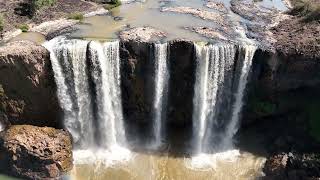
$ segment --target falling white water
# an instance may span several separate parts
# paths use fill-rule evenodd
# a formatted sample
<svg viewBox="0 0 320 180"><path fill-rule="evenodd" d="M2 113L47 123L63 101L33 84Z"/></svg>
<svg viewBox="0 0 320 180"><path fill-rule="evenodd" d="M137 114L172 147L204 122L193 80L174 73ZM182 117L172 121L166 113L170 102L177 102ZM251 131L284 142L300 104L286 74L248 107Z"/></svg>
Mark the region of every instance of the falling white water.
<svg viewBox="0 0 320 180"><path fill-rule="evenodd" d="M166 103L168 83L168 76L169 78L167 63L167 45L166 43L164 44L155 44L155 78L155 94L153 108L153 134L154 138L152 144L151 143L152 148L157 148L161 146L163 142L162 143L163 137L163 133L165 132L163 123L164 121L164 113L165 115L163 108Z"/></svg>
<svg viewBox="0 0 320 180"><path fill-rule="evenodd" d="M114 153L124 153L124 149L121 147L126 145L125 138L125 129L123 125L123 117L121 100L120 79L120 69L119 46L119 41L109 42L104 43L94 42L90 42L89 49L91 53L91 58L92 68L91 72L95 86L98 118L99 136L100 140L99 147L107 148Z"/></svg>
<svg viewBox="0 0 320 180"><path fill-rule="evenodd" d="M203 152L205 147L209 142L206 137L211 137L211 132L209 127L215 123L218 123L218 121L214 121L215 116L217 107L216 106L218 98L217 96L219 88L221 89L223 87L225 78L225 71L232 69L233 64L233 60L229 60L235 56L230 55L230 52L234 52L234 46L230 45L218 46L209 45L207 46L203 46L195 45L196 50L197 62L196 76L195 91L194 100L193 98L194 106L193 120L194 124L194 134L195 152Z"/></svg>
<svg viewBox="0 0 320 180"><path fill-rule="evenodd" d="M232 115L231 120L226 129L225 134L225 138L223 139L222 146L227 147L229 147L233 145L232 143L232 139L233 137L236 133L238 129L238 121L240 117L239 118L242 109L243 103L243 98L248 79L249 74L251 69L253 56L256 50L256 47L252 45L245 45L241 48L243 48L245 52L245 56L241 70L238 86L237 91L235 97L235 101L233 107Z"/></svg>
<svg viewBox="0 0 320 180"><path fill-rule="evenodd" d="M57 91L59 102L64 112L64 125L71 133L76 144L84 149L92 146L94 138L93 132L91 99L89 89L86 63L87 41L77 40L67 40L63 37L59 37L57 38L45 43L44 45L50 52L50 56L56 84L57 84Z"/></svg>
<svg viewBox="0 0 320 180"><path fill-rule="evenodd" d="M68 40L63 37L59 37L43 44L50 52L52 66L58 91L58 97L61 107L64 112L64 125L71 133L76 144L74 155L75 163L94 162L100 161L104 164L109 164L115 161L125 160L129 158L130 153L125 147L125 139L121 101L120 76L119 41L102 43L79 40ZM93 110L94 106L97 109Z"/></svg>
<svg viewBox="0 0 320 180"><path fill-rule="evenodd" d="M191 165L195 167L213 166L212 158L209 158L206 153L214 153L219 156L224 156L224 153L231 154L238 154L238 150L233 150L233 145L232 140L233 136L237 131L237 125L239 118L239 114L241 111L243 96L252 62L253 55L255 51L255 47L251 45L246 45L242 47L245 49L245 59L237 59L243 63L237 63L242 67L235 66L235 57L236 51L234 45L203 45L203 46L195 44L197 68L196 71L196 78L193 103L194 103L193 120L193 128L194 140L193 142L195 155L192 159ZM238 68L240 68L238 76L236 73ZM234 88L237 92L232 92Z"/></svg>
<svg viewBox="0 0 320 180"><path fill-rule="evenodd" d="M202 152L202 139L203 141L205 135L206 119L205 109L207 109L207 101L204 99L207 99L207 88L205 88L208 82L208 69L207 71L209 64L209 49L208 47L204 47L203 49L197 45L195 46L196 50L197 58L197 62L196 77L202 77L196 79L195 86L193 102L194 103L193 122L194 133L193 135L194 139L195 149L196 152ZM197 121L194 120L197 119Z"/></svg>
<svg viewBox="0 0 320 180"><path fill-rule="evenodd" d="M0 120L0 132L4 130L4 126L2 122Z"/></svg>

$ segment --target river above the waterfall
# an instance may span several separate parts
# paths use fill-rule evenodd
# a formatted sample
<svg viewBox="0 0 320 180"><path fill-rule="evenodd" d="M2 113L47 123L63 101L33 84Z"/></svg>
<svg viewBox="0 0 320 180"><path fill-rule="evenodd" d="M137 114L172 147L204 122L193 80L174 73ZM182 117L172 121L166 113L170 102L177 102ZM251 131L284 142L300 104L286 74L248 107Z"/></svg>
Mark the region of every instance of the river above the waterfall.
<svg viewBox="0 0 320 180"><path fill-rule="evenodd" d="M223 35L225 38L229 38L233 41L240 41L246 38L245 36L246 26L244 25L248 20L234 13L231 9L231 0L224 0L220 2L210 1L207 2L198 0L185 1L181 0L166 1L158 0L148 0L141 2L137 1L128 4L124 4L111 10L108 14L89 17L84 19L82 23L77 26L78 30L70 35L74 38L97 39L115 39L119 37L119 32L127 29L139 27L152 27L167 34L164 40L183 39L193 41L208 41L205 33L200 33L196 30L191 28L208 28L215 31L207 34L216 36L220 39ZM258 8L265 10L270 10L285 11L287 8L282 0L268 1L270 0L264 0L257 2L252 2ZM250 4L251 1L242 1ZM207 4L211 2L215 4ZM178 9L180 8L187 8L185 9Z"/></svg>

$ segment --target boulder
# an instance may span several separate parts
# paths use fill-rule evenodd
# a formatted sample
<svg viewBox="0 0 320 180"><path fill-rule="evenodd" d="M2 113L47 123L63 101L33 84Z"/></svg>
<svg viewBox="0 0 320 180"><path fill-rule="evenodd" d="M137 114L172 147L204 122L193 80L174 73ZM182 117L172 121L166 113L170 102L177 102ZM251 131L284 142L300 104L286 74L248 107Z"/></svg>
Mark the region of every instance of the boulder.
<svg viewBox="0 0 320 180"><path fill-rule="evenodd" d="M283 153L272 156L267 160L263 170L266 175L263 179L269 179L267 180L274 179L292 180L313 179L319 179L320 175L320 171L319 166L320 165L319 154L311 153L293 153Z"/></svg>
<svg viewBox="0 0 320 180"><path fill-rule="evenodd" d="M120 32L120 39L123 41L131 41L144 42L148 42L159 41L166 37L167 34L164 31L150 27L136 27L138 28L133 28L125 30Z"/></svg>
<svg viewBox="0 0 320 180"><path fill-rule="evenodd" d="M7 165L11 174L15 176L30 179L51 179L59 177L68 171L72 169L72 147L71 138L68 132L65 131L47 127L39 127L28 125L14 125L2 133L0 139L1 148L4 153L5 159L7 159Z"/></svg>
<svg viewBox="0 0 320 180"><path fill-rule="evenodd" d="M60 110L56 93L56 86L50 60L50 54L45 48L32 42L26 41L19 41L6 44L5 46L0 47L0 106L0 112L6 114L11 124L28 124L40 126L46 126L59 127Z"/></svg>

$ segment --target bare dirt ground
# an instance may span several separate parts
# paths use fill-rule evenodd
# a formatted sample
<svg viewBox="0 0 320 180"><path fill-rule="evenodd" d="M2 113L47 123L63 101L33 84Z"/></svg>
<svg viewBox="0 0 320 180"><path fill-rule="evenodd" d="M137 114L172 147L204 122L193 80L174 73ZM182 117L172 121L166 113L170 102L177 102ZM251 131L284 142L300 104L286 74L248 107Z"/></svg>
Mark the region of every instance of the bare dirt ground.
<svg viewBox="0 0 320 180"><path fill-rule="evenodd" d="M0 12L4 19L4 32L10 31L22 24L39 24L46 21L54 20L66 17L70 14L78 12L86 13L97 10L100 6L91 2L80 0L58 0L53 6L45 7L39 10L31 17L30 15L25 15L28 13L20 12L25 9L22 5L24 1L22 0L0 0Z"/></svg>
<svg viewBox="0 0 320 180"><path fill-rule="evenodd" d="M285 54L300 55L310 58L320 59L320 0L303 0L305 1L297 0L289 0L293 7L286 13L293 15L288 18L282 21L276 26L271 29L271 31L276 41L274 45L277 50Z"/></svg>
<svg viewBox="0 0 320 180"><path fill-rule="evenodd" d="M275 47L278 51L282 52L285 54L293 54L302 55L306 57L315 58L320 58L320 22L316 21L305 23L300 18L292 16L291 18L283 21L279 23L279 25L271 29L272 34L276 40Z"/></svg>

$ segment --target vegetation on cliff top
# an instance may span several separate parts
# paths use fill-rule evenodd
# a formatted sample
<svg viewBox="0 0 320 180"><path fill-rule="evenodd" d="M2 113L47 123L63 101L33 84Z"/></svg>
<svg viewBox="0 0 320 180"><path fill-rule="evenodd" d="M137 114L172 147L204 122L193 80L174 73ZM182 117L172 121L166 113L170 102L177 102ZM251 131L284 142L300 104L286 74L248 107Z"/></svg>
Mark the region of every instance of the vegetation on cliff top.
<svg viewBox="0 0 320 180"><path fill-rule="evenodd" d="M54 5L56 2L56 0L28 0L30 1L20 2L18 3L16 8L14 10L16 15L17 14L23 16L27 16L30 18L32 18L37 12L39 10L45 7L48 7Z"/></svg>
<svg viewBox="0 0 320 180"><path fill-rule="evenodd" d="M319 1L315 0L291 0L293 7L294 8L290 10L289 14L299 16L303 18L303 20L309 22L309 21L320 20L320 5Z"/></svg>
<svg viewBox="0 0 320 180"><path fill-rule="evenodd" d="M83 13L79 13L77 11L76 13L72 13L68 15L68 19L72 19L81 21L85 18L84 17Z"/></svg>
<svg viewBox="0 0 320 180"><path fill-rule="evenodd" d="M33 2L33 6L34 4L35 9L40 9L47 6L51 6L55 4L56 2L56 0L34 0Z"/></svg>
<svg viewBox="0 0 320 180"><path fill-rule="evenodd" d="M2 34L4 29L4 19L1 13L0 15L0 38L2 38Z"/></svg>
<svg viewBox="0 0 320 180"><path fill-rule="evenodd" d="M104 6L105 9L110 10L121 5L121 1L119 0L112 0L112 1Z"/></svg>
<svg viewBox="0 0 320 180"><path fill-rule="evenodd" d="M23 32L28 32L29 28L30 27L26 24L22 24L17 27Z"/></svg>

